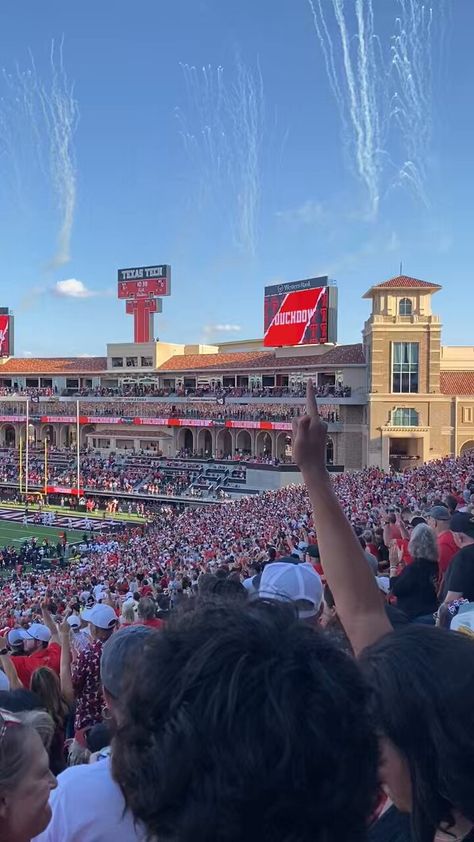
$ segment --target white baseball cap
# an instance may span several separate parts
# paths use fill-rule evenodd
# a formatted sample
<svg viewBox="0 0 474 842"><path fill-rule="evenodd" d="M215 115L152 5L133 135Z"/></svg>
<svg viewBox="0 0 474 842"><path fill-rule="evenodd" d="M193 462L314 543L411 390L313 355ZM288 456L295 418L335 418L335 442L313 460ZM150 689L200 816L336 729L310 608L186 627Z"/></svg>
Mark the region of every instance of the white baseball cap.
<svg viewBox="0 0 474 842"><path fill-rule="evenodd" d="M67 618L67 622L70 627L73 628L79 628L81 623L81 622L80 618L76 615L72 615Z"/></svg>
<svg viewBox="0 0 474 842"><path fill-rule="evenodd" d="M7 639L10 646L14 646L19 644L28 639L29 639L30 635L23 629L18 628L14 628L9 631L7 635Z"/></svg>
<svg viewBox="0 0 474 842"><path fill-rule="evenodd" d="M29 637L39 641L48 643L51 638L51 633L47 626L43 624L39 623L34 623L26 630L27 636L26 640Z"/></svg>
<svg viewBox="0 0 474 842"><path fill-rule="evenodd" d="M107 630L111 629L117 622L117 615L111 606L103 603L97 603L89 609L84 610L81 616L83 620L96 626L99 628Z"/></svg>
<svg viewBox="0 0 474 842"><path fill-rule="evenodd" d="M261 577L258 594L260 598L290 601L296 605L300 620L315 616L318 612L322 603L323 589L321 579L310 563L304 563L274 562L267 565L264 569Z"/></svg>

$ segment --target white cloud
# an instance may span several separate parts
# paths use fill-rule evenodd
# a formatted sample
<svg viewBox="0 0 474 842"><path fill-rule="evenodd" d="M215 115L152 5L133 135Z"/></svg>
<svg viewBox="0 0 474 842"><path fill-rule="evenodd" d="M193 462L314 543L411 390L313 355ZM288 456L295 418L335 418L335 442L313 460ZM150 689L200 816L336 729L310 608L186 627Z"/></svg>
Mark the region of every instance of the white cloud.
<svg viewBox="0 0 474 842"><path fill-rule="evenodd" d="M33 352L32 352L28 350L23 350L22 353L22 357L26 358L30 358L33 356Z"/></svg>
<svg viewBox="0 0 474 842"><path fill-rule="evenodd" d="M277 212L276 216L286 222L292 224L309 226L318 224L328 215L322 203L312 199L308 199L302 204L299 207Z"/></svg>
<svg viewBox="0 0 474 842"><path fill-rule="evenodd" d="M203 331L206 334L224 333L241 332L241 326L236 324L223 323L221 324L212 324L204 326Z"/></svg>
<svg viewBox="0 0 474 842"><path fill-rule="evenodd" d="M80 280L73 278L56 282L53 290L54 294L61 297L74 298L89 298L97 295L98 293L90 289Z"/></svg>

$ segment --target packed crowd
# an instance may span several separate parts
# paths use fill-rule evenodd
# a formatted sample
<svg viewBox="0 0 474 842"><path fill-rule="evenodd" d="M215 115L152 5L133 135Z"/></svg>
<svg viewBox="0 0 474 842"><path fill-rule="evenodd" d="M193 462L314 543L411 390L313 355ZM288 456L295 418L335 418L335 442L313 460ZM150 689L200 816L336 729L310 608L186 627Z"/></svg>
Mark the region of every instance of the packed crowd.
<svg viewBox="0 0 474 842"><path fill-rule="evenodd" d="M157 418L196 418L222 422L226 420L259 420L290 421L303 413L304 405L273 404L265 403L239 404L206 400L194 400L188 403L156 402L136 402L110 401L102 403L82 401L80 405L80 413L87 416L132 418L136 417ZM76 417L76 403L62 401L50 402L42 401L36 405L34 412L47 416L65 416ZM340 421L338 407L328 404L321 406L321 413L328 422ZM2 413L15 415L24 413L24 406L8 402L2 406Z"/></svg>
<svg viewBox="0 0 474 842"><path fill-rule="evenodd" d="M80 397L146 397L191 396L202 397L213 396L217 398L230 397L305 397L306 383L300 383L295 386L267 387L223 387L219 385L214 387L210 386L198 388L176 388L175 390L160 388L153 384L135 383L112 389L104 387L100 387L92 389L82 389L76 394ZM351 396L351 387L339 382L334 384L329 382L316 387L315 392L318 397L333 396L343 398Z"/></svg>
<svg viewBox="0 0 474 842"><path fill-rule="evenodd" d="M0 387L0 396L4 396L17 395L23 397L29 397L35 399L42 397L50 397L58 394L58 389L50 387L20 387L17 383L12 387L8 387L4 386Z"/></svg>
<svg viewBox="0 0 474 842"><path fill-rule="evenodd" d="M0 482L16 482L19 478L19 465L18 454L14 451L3 451L0 455ZM29 458L29 480L32 485L43 485L45 476L44 469L44 456L32 454ZM64 470L64 463L55 464L51 461L48 470L48 479L51 481L59 480Z"/></svg>
<svg viewBox="0 0 474 842"><path fill-rule="evenodd" d="M127 842L164 839L174 842L275 842L435 842L474 839L474 454L441 460L398 475L371 469L330 479L325 468L326 430L309 390L307 414L299 423L293 451L306 483L213 508L175 510L161 506L147 532L132 527L113 537L95 537L70 567L45 574L22 573L5 581L0 598L0 678L5 689L0 695L0 837L7 842L88 842Z"/></svg>
<svg viewBox="0 0 474 842"><path fill-rule="evenodd" d="M89 494L95 491L105 491L117 494L158 494L179 495L184 493L197 476L200 467L193 465L189 468L164 461L150 460L145 464L138 458L110 454L106 456L92 451L82 452L80 469L81 485ZM57 452L49 457L47 471L48 484L69 487L75 487L77 480L77 464L74 456L64 452ZM18 454L4 450L0 455L0 483L19 482L19 465ZM29 458L29 485L43 487L45 479L44 457L39 453ZM23 464L23 478L25 475L25 468Z"/></svg>

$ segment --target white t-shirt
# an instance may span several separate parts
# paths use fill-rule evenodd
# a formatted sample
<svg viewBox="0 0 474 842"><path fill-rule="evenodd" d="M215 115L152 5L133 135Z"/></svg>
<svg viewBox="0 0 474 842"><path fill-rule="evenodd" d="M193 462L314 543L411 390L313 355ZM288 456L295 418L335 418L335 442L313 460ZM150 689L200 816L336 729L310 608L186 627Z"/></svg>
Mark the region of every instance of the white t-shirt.
<svg viewBox="0 0 474 842"><path fill-rule="evenodd" d="M124 813L125 803L120 788L111 776L110 757L90 764L71 767L58 776L58 787L51 793L50 800L53 815L50 823L45 831L31 842L145 842L146 836L144 829L134 822L132 814L128 811Z"/></svg>

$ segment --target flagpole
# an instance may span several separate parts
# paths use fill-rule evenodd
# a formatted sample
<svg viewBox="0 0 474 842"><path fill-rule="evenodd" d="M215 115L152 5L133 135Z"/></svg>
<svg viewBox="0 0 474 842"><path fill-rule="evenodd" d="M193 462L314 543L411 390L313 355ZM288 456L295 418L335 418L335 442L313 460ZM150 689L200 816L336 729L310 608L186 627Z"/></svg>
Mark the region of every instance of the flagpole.
<svg viewBox="0 0 474 842"><path fill-rule="evenodd" d="M28 495L29 481L29 399L27 396L26 403L26 436L25 459L25 492L26 496Z"/></svg>
<svg viewBox="0 0 474 842"><path fill-rule="evenodd" d="M76 437L77 459L77 496L79 501L80 477L80 429L79 402L79 398L76 403Z"/></svg>

